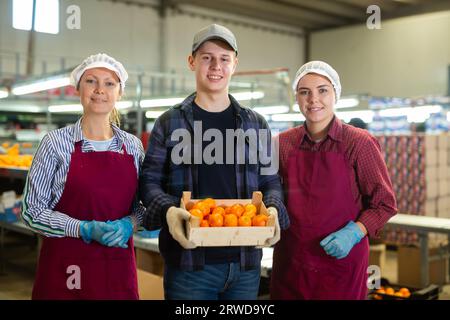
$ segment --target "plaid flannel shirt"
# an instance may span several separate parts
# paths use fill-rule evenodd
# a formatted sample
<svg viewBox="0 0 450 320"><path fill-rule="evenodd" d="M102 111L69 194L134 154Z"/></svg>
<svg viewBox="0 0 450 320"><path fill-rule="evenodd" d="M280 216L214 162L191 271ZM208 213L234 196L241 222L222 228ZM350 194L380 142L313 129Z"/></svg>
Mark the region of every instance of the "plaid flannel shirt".
<svg viewBox="0 0 450 320"><path fill-rule="evenodd" d="M187 250L183 248L173 239L168 230L166 219L166 212L172 206L179 206L183 191L191 191L193 198L197 197L198 183L197 178L198 174L196 165L182 163L178 165L172 162L170 157L172 149L180 141L172 141L171 137L174 130L179 129L188 129L193 138L194 119L192 105L197 93L193 93L180 104L176 105L159 117L156 122L150 136L149 144L140 174L140 198L143 204L147 208L143 224L149 230L161 228L159 239L159 249L166 263L184 270L201 270L206 262L203 247ZM289 225L289 219L283 200L283 192L278 174L262 175L261 168L270 166L270 164L264 165L259 161L255 164L248 163L250 146L246 145L245 156L245 164L235 164L238 198L251 198L254 191L261 191L263 195L263 201L268 208L272 206L277 209L281 229L286 229ZM249 108L242 107L230 94L230 99L236 115L236 129L241 128L244 132L248 129L263 129L268 130L269 138L265 147L258 141L258 146L268 148L266 154L270 155L270 131L264 118ZM241 247L240 261L242 270L247 270L259 267L262 256L262 250L254 247ZM191 150L195 150L193 144Z"/></svg>

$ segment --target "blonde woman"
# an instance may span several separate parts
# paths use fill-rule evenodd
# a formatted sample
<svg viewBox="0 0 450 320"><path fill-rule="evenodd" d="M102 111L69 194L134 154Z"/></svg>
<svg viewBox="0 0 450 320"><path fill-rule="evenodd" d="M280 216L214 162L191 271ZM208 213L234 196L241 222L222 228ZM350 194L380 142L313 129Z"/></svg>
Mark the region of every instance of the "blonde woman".
<svg viewBox="0 0 450 320"><path fill-rule="evenodd" d="M83 109L83 116L73 125L49 132L42 140L32 163L25 188L22 218L27 225L45 236L41 251L32 295L32 299L138 299L137 280L132 238L133 229L141 222L144 208L135 200L139 169L144 153L140 140L120 129L118 114L115 105L122 95L128 75L122 64L105 54L96 54L85 59L71 74L72 83L76 87Z"/></svg>

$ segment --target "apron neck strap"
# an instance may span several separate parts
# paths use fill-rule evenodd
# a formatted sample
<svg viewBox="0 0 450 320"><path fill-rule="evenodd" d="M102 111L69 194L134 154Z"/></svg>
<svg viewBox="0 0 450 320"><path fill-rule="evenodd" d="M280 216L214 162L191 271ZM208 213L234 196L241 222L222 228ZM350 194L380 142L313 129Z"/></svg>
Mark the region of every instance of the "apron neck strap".
<svg viewBox="0 0 450 320"><path fill-rule="evenodd" d="M82 140L78 141L75 144L75 153L81 153L82 151L81 147L82 145Z"/></svg>
<svg viewBox="0 0 450 320"><path fill-rule="evenodd" d="M75 152L77 153L81 153L82 151L82 142L84 141L80 140L75 143ZM120 149L122 149L124 154L128 154L126 148L125 143L122 143L122 148Z"/></svg>

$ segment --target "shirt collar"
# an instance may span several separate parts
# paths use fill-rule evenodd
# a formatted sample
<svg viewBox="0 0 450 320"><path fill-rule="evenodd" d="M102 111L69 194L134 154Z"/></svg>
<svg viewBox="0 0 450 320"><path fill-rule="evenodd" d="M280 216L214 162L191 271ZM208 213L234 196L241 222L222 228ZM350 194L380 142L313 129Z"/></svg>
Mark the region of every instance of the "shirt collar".
<svg viewBox="0 0 450 320"><path fill-rule="evenodd" d="M82 120L82 116L74 125L73 140L74 144L75 143L85 139L84 138L82 132L81 124ZM113 123L111 123L111 125L113 132L114 136L116 137L118 142L118 146L121 147L125 139L125 133L118 127Z"/></svg>
<svg viewBox="0 0 450 320"><path fill-rule="evenodd" d="M195 92L189 96L182 102L181 103L181 109L182 111L191 113L192 111L192 105L196 97L197 93ZM229 98L236 115L239 115L241 111L245 108L239 104L237 100L230 94L229 93Z"/></svg>
<svg viewBox="0 0 450 320"><path fill-rule="evenodd" d="M333 140L338 142L342 141L342 131L343 125L341 120L339 119L334 115L333 119L331 121L329 129L327 133L327 137L329 137ZM312 143L313 141L307 130L307 126L305 121L305 123L303 126L301 126L299 134L300 142L304 142L302 141L307 137ZM325 140L324 138L322 141Z"/></svg>

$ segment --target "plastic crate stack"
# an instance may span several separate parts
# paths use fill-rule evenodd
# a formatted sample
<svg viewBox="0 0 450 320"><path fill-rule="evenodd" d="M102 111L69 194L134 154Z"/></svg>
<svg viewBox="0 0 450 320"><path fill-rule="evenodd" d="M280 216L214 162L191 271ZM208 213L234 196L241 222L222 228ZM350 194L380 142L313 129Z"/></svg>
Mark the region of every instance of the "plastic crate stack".
<svg viewBox="0 0 450 320"><path fill-rule="evenodd" d="M377 137L382 149L396 196L399 213L431 216L435 217L450 218L450 136L446 134L435 135L423 134L415 134L413 135L381 135ZM384 233L384 239L387 243L396 244L417 244L418 238L416 233L387 227ZM430 239L430 245L434 246L446 241L446 235L431 234Z"/></svg>

